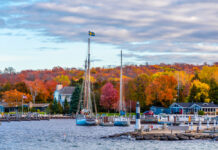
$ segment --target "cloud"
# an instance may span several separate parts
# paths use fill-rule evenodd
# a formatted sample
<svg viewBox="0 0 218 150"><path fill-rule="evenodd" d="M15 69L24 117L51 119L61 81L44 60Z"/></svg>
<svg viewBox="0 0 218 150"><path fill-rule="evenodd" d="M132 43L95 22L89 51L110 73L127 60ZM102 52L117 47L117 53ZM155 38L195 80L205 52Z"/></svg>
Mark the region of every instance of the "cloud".
<svg viewBox="0 0 218 150"><path fill-rule="evenodd" d="M3 19L0 19L0 27L4 27L5 23Z"/></svg>
<svg viewBox="0 0 218 150"><path fill-rule="evenodd" d="M102 1L90 0L51 0L45 1L39 0L37 1L29 0L29 2L21 3L17 6L12 5L14 1L9 4L5 8L0 10L0 13L5 19L4 23L7 28L18 29L18 28L37 31L42 35L53 37L60 42L66 41L83 42L87 42L87 33L89 29L96 32L95 42L115 45L117 48L121 48L131 53L150 53L155 58L153 55L157 55L165 53L172 53L171 57L175 61L180 55L186 61L193 59L192 63L198 61L195 57L199 58L199 62L204 60L212 62L211 53L217 58L218 52L217 46L218 32L218 21L217 17L218 11L218 2L213 0L154 0L150 1L138 0L126 0L125 2L117 0L106 0ZM191 53L195 53L197 57L186 56ZM160 58L168 58L169 55L164 55Z"/></svg>
<svg viewBox="0 0 218 150"><path fill-rule="evenodd" d="M104 60L101 59L92 59L91 62L100 62Z"/></svg>
<svg viewBox="0 0 218 150"><path fill-rule="evenodd" d="M60 50L60 48L52 47L40 47L36 50L44 51L53 50L51 51L56 50Z"/></svg>
<svg viewBox="0 0 218 150"><path fill-rule="evenodd" d="M151 64L155 64L164 63L168 64L173 63L186 63L199 64L203 64L205 62L212 63L217 61L218 59L218 55L212 55L204 54L206 55L194 54L190 55L186 54L161 54L153 55L149 54L145 55L140 55L129 53L128 54L124 54L123 57L127 59L134 58L135 60L135 62L146 63L144 62L149 62Z"/></svg>

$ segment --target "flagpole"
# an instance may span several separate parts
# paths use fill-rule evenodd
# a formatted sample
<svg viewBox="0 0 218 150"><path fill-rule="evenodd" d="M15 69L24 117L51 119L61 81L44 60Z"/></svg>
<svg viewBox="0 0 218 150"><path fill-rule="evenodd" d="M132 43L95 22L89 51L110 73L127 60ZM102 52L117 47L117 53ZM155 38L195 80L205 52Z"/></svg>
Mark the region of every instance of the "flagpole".
<svg viewBox="0 0 218 150"><path fill-rule="evenodd" d="M24 94L22 97L22 116L23 114L23 98Z"/></svg>

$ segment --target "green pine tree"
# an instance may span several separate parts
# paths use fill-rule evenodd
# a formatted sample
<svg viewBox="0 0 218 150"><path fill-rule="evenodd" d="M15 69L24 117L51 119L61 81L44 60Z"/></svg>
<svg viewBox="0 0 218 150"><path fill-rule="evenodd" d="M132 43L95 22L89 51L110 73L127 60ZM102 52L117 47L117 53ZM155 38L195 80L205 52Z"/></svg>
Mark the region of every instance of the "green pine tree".
<svg viewBox="0 0 218 150"><path fill-rule="evenodd" d="M52 106L52 111L53 113L51 114L57 114L58 112L58 104L56 100L54 100Z"/></svg>
<svg viewBox="0 0 218 150"><path fill-rule="evenodd" d="M213 77L210 81L210 84L209 97L212 103L213 102L216 104L218 104L218 85Z"/></svg>
<svg viewBox="0 0 218 150"><path fill-rule="evenodd" d="M63 112L63 108L60 102L60 100L57 105L58 110L57 111L58 114L62 114Z"/></svg>
<svg viewBox="0 0 218 150"><path fill-rule="evenodd" d="M81 89L80 85L76 85L74 92L72 94L70 105L70 113L76 113L77 111L78 104L79 102Z"/></svg>
<svg viewBox="0 0 218 150"><path fill-rule="evenodd" d="M65 97L64 106L63 113L65 114L69 114L69 110L70 108L69 103L68 103L66 98Z"/></svg>
<svg viewBox="0 0 218 150"><path fill-rule="evenodd" d="M191 81L197 80L200 80L199 76L197 72L195 72L195 74L193 78L192 77Z"/></svg>
<svg viewBox="0 0 218 150"><path fill-rule="evenodd" d="M195 97L198 92L197 87L194 85L193 85L190 92L189 98L189 102L196 102Z"/></svg>
<svg viewBox="0 0 218 150"><path fill-rule="evenodd" d="M52 114L53 114L53 102L51 101L48 108L49 109L49 113Z"/></svg>

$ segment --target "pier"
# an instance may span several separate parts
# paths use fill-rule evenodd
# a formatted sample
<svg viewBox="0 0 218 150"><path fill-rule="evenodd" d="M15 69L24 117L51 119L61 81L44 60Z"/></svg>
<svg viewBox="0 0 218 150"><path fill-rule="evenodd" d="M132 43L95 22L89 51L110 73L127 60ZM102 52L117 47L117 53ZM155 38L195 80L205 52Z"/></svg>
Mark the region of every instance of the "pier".
<svg viewBox="0 0 218 150"><path fill-rule="evenodd" d="M193 130L187 129L182 127L177 129L173 129L168 127L166 128L165 129L163 124L162 128L151 129L151 128L144 129L140 131L139 130L137 131L120 133L107 136L103 136L102 138L131 138L137 140L159 140L168 141L187 140L214 140L218 141L218 130L217 126L216 128L211 127L210 129L207 129L205 125L204 128L205 129L199 130L197 126L196 125L195 130Z"/></svg>
<svg viewBox="0 0 218 150"><path fill-rule="evenodd" d="M17 121L38 121L43 120L58 119L75 119L75 117L71 116L54 115L18 115L20 114L12 116L6 115L2 117L0 117L0 122L4 122Z"/></svg>

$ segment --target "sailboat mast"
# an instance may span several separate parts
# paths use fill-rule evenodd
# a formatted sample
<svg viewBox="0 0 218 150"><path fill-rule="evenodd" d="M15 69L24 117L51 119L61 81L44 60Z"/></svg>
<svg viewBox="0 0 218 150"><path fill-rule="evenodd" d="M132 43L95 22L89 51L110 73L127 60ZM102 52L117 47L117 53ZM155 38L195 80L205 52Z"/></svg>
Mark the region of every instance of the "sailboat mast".
<svg viewBox="0 0 218 150"><path fill-rule="evenodd" d="M177 95L178 93L178 97L177 101L179 102L179 97L180 99L179 95L180 85L180 81L179 77L180 79L179 75L179 71L178 73L178 91Z"/></svg>
<svg viewBox="0 0 218 150"><path fill-rule="evenodd" d="M87 109L89 109L88 106L90 106L91 96L90 91L91 93L90 88L90 38L88 38L88 67L87 71L88 75L87 80L88 78L88 83L87 88L88 94L87 97L88 95L87 104Z"/></svg>
<svg viewBox="0 0 218 150"><path fill-rule="evenodd" d="M87 58L85 61L85 73L84 86L84 96L83 107L85 108L87 105Z"/></svg>
<svg viewBox="0 0 218 150"><path fill-rule="evenodd" d="M122 111L122 104L123 106L122 101L122 49L121 52L121 61L120 74L120 104L119 102L120 111Z"/></svg>

